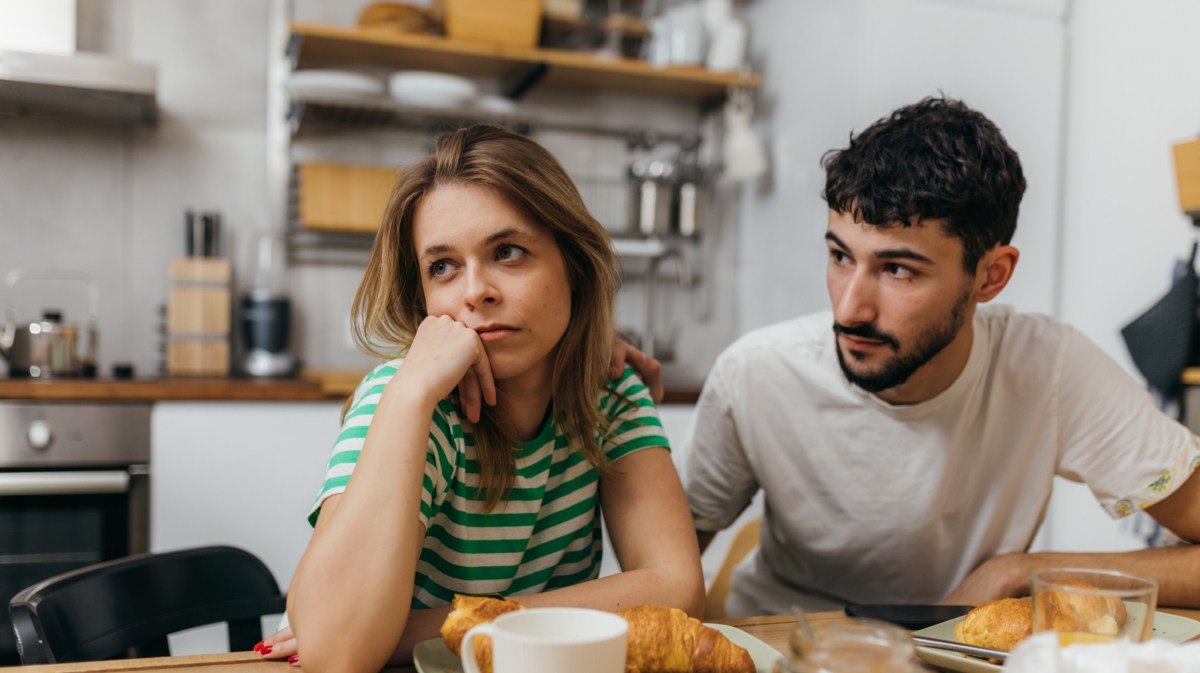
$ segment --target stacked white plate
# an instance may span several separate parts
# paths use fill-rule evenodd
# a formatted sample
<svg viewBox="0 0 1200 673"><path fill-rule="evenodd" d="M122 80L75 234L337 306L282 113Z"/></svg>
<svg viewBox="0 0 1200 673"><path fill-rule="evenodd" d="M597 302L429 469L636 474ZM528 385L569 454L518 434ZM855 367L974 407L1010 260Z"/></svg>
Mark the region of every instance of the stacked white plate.
<svg viewBox="0 0 1200 673"><path fill-rule="evenodd" d="M419 107L448 108L469 106L478 94L478 87L471 80L461 77L442 73L421 71L400 71L390 76L388 89L391 97L399 103Z"/></svg>
<svg viewBox="0 0 1200 673"><path fill-rule="evenodd" d="M384 95L384 84L380 79L361 73L351 71L311 69L292 72L286 85L293 95L310 98L360 99L366 97L378 97Z"/></svg>

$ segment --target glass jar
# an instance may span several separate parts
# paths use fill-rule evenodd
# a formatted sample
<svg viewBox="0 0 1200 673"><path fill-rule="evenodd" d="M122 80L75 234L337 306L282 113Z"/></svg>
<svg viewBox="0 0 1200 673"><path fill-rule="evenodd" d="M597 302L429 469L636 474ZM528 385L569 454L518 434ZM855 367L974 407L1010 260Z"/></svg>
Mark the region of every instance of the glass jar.
<svg viewBox="0 0 1200 673"><path fill-rule="evenodd" d="M908 673L919 670L915 663L915 651L907 631L886 622L863 619L847 619L835 621L811 623L814 638L810 641L799 627L794 628L789 639L790 656L779 660L773 673Z"/></svg>

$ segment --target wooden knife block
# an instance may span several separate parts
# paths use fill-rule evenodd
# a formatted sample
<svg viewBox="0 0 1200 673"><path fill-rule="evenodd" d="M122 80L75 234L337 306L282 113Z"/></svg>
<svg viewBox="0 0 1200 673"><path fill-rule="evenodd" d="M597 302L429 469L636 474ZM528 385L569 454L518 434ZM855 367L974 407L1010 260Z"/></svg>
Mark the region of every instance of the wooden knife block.
<svg viewBox="0 0 1200 673"><path fill-rule="evenodd" d="M166 352L167 373L172 376L223 377L230 374L231 306L231 265L227 259L195 257L172 259L169 264L169 281L166 328L167 347Z"/></svg>

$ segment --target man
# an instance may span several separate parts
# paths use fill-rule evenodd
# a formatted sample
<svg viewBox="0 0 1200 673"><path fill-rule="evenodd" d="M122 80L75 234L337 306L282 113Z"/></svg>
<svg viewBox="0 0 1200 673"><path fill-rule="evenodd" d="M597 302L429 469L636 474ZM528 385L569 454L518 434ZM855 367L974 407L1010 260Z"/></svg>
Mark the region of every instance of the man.
<svg viewBox="0 0 1200 673"><path fill-rule="evenodd" d="M739 339L717 359L699 400L686 485L702 547L737 517L761 487L766 497L760 549L736 571L727 608L729 615L784 613L795 603L810 609L836 609L848 602L977 602L1029 593L1029 571L1039 567L1080 566L1120 569L1159 580L1161 604L1200 606L1200 544L1116 554L1026 553L1044 514L1055 474L1086 483L1111 516L1122 516L1141 508L1182 539L1200 540L1200 477L1189 478L1200 464L1200 440L1154 407L1147 393L1080 333L1047 317L1021 314L1004 307L978 307L1001 293L1017 265L1019 253L1011 244L1025 183L1018 157L992 122L959 101L935 97L898 110L851 139L849 147L826 154L828 289L833 310L761 328Z"/></svg>

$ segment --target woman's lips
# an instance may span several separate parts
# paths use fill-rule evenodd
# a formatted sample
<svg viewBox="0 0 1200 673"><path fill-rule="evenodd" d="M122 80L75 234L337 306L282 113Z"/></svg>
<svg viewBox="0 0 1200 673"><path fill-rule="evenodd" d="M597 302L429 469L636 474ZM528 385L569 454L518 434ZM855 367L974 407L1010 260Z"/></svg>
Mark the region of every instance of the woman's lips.
<svg viewBox="0 0 1200 673"><path fill-rule="evenodd" d="M485 343L493 343L504 339L518 332L515 328L507 327L495 327L476 330L481 341Z"/></svg>

